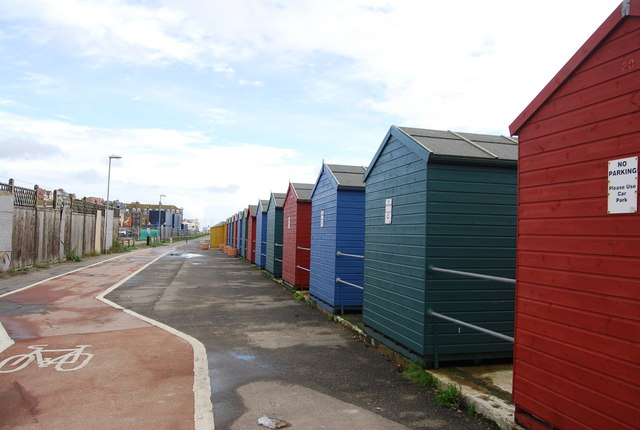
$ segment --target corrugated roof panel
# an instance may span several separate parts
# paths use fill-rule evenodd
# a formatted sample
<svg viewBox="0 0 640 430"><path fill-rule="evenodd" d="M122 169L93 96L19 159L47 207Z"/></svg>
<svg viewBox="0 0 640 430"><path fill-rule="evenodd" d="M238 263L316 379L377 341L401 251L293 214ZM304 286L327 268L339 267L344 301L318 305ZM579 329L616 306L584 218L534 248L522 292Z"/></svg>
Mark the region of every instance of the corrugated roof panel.
<svg viewBox="0 0 640 430"><path fill-rule="evenodd" d="M314 187L314 184L298 183L292 183L298 197L298 199L305 200L310 200L311 197L311 193Z"/></svg>
<svg viewBox="0 0 640 430"><path fill-rule="evenodd" d="M340 186L351 187L364 187L365 185L362 179L365 172L366 168L362 166L332 165L327 164L327 166L335 178Z"/></svg>
<svg viewBox="0 0 640 430"><path fill-rule="evenodd" d="M448 131L424 129L420 129L408 127L397 127L402 131L408 135L433 155L469 158L492 159L508 160L513 161L517 160L517 143L503 136L490 135L474 133L460 133Z"/></svg>
<svg viewBox="0 0 640 430"><path fill-rule="evenodd" d="M272 193L273 196L275 200L276 206L277 207L282 207L286 194L284 193Z"/></svg>

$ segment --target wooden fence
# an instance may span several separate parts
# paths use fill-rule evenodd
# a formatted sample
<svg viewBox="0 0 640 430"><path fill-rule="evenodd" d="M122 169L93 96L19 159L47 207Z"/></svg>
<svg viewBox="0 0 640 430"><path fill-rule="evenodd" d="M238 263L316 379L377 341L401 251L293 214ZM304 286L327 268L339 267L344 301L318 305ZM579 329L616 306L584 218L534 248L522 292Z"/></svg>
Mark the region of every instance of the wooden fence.
<svg viewBox="0 0 640 430"><path fill-rule="evenodd" d="M0 265L0 270L15 269L39 264L63 261L73 254L80 256L102 252L104 241L107 250L111 249L113 237L117 237L119 214L118 209L109 209L110 228L105 233L103 225L105 205L76 199L70 194L55 191L52 200L38 200L38 187L32 190L14 186L11 180L9 184L0 184L0 193L6 196L13 195L13 208L4 208L3 214L12 211L12 216L6 216L11 228L0 237L0 253L8 264ZM10 201L5 206L10 205Z"/></svg>

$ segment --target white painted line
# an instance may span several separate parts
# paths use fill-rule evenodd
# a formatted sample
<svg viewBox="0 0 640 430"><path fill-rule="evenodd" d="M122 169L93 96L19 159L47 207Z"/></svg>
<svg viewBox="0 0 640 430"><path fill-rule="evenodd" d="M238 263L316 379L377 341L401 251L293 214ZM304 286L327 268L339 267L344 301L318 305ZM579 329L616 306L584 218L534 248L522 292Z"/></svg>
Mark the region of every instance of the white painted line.
<svg viewBox="0 0 640 430"><path fill-rule="evenodd" d="M205 347L200 341L169 326L125 308L105 298L104 296L119 287L127 281L158 260L165 256L175 248L174 248L159 256L97 296L96 298L106 304L133 316L183 339L189 343L193 349L194 359L194 382L193 386L194 398L194 422L196 430L214 430L214 424L213 407L211 401L211 393L210 380L208 370L208 361Z"/></svg>
<svg viewBox="0 0 640 430"><path fill-rule="evenodd" d="M126 255L132 255L129 253L123 254L98 262L94 263L90 265L75 269L68 272L50 277L19 289L2 294L0 294L0 298L2 298L10 295L16 293L26 290L46 282L75 272L114 260L115 259L120 258Z"/></svg>
<svg viewBox="0 0 640 430"><path fill-rule="evenodd" d="M1 322L0 325L0 353L1 353L15 343L14 340L8 335Z"/></svg>

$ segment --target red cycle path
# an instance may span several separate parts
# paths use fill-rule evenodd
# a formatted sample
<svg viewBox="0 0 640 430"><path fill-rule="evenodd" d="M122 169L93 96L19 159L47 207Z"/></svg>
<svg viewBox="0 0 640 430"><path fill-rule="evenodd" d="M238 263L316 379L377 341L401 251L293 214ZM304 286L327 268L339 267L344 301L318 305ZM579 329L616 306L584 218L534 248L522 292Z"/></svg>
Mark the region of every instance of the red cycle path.
<svg viewBox="0 0 640 430"><path fill-rule="evenodd" d="M83 351L94 355L84 367L71 371L57 371L54 365L40 368L35 360L21 370L0 374L0 428L25 429L114 429L121 428L154 429L165 428L178 429L213 428L213 422L208 395L208 375L194 373L194 358L202 366L202 357L194 353L194 344L120 309L114 308L96 297L141 269L168 250L159 248L139 251L58 277L0 298L1 322L15 343L0 354L0 363L8 357L33 352L28 347L34 345L47 345L45 349L72 349L79 345L90 345ZM205 388L204 393L198 393L197 377Z"/></svg>

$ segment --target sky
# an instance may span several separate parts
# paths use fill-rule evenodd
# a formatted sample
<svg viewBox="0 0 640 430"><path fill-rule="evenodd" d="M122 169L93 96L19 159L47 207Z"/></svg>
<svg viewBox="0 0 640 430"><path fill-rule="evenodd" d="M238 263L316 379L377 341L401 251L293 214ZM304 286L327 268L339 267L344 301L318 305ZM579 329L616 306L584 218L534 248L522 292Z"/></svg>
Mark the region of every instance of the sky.
<svg viewBox="0 0 640 430"><path fill-rule="evenodd" d="M162 194L162 203L183 208L186 218L197 218L203 226L212 226L274 192L286 192L289 182L315 183L323 162L368 166L391 125L506 135L510 124L619 4L621 0L457 0L75 0L0 0L0 183L13 178L17 186L64 190L78 195L106 198L110 155L122 156L111 161L110 200L157 204Z"/></svg>

